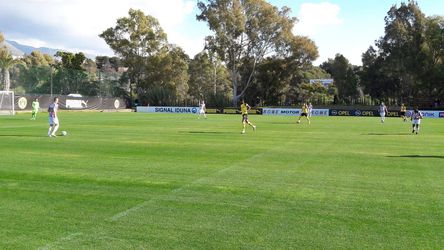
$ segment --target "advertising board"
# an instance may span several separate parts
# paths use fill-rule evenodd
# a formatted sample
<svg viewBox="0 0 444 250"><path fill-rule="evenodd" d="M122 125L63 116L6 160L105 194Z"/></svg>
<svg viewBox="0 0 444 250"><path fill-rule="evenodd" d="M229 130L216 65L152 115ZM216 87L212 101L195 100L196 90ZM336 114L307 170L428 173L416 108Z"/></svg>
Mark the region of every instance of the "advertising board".
<svg viewBox="0 0 444 250"><path fill-rule="evenodd" d="M160 106L139 106L136 108L136 112L153 113L166 113L185 114L197 114L200 108L196 107L180 107Z"/></svg>
<svg viewBox="0 0 444 250"><path fill-rule="evenodd" d="M289 108L264 108L262 109L262 113L263 115L276 116L299 116L301 113L301 109ZM311 113L313 117L314 116L328 116L329 114L329 110L327 109L313 109Z"/></svg>

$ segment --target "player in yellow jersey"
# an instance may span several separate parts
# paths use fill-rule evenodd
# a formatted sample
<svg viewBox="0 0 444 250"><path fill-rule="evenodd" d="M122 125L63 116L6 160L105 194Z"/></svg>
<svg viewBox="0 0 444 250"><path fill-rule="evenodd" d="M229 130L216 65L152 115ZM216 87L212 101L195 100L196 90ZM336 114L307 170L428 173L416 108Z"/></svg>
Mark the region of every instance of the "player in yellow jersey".
<svg viewBox="0 0 444 250"><path fill-rule="evenodd" d="M401 119L402 117L404 122L406 122L407 121L406 112L407 111L406 106L402 103L400 107L400 114L399 112Z"/></svg>
<svg viewBox="0 0 444 250"><path fill-rule="evenodd" d="M251 123L248 118L248 111L252 108L243 100L242 99L241 107L242 119L243 129L241 133L242 134L246 133L245 132L246 124L250 125L252 127L254 131L256 130L256 126Z"/></svg>
<svg viewBox="0 0 444 250"><path fill-rule="evenodd" d="M298 120L297 123L300 123L301 121L301 119L304 115L307 119L309 124L310 124L310 120L308 115L309 113L309 109L307 104L305 103L304 102L301 108L301 115L300 115Z"/></svg>

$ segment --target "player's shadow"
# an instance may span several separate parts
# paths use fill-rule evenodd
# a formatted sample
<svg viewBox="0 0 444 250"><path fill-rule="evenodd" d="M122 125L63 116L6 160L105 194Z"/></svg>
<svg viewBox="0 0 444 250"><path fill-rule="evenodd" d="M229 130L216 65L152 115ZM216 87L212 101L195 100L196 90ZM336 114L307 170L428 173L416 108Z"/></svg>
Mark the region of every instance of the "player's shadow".
<svg viewBox="0 0 444 250"><path fill-rule="evenodd" d="M389 136L398 135L402 135L406 136L407 135L412 135L409 133L366 133L368 134L364 134L362 135L378 136Z"/></svg>
<svg viewBox="0 0 444 250"><path fill-rule="evenodd" d="M444 156L430 155L400 155L398 156L388 156L386 157L395 158L431 158L440 159L444 159Z"/></svg>

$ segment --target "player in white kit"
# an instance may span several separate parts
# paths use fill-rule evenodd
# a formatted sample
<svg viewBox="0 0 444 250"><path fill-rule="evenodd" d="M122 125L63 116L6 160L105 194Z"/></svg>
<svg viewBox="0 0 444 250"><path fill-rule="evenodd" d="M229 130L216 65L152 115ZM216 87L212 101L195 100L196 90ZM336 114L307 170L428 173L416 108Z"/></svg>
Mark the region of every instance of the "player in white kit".
<svg viewBox="0 0 444 250"><path fill-rule="evenodd" d="M419 108L415 108L411 116L412 125L413 131L412 129L412 133L414 133L418 134L419 130L419 125L420 127L421 120L423 117L422 113L417 109Z"/></svg>
<svg viewBox="0 0 444 250"><path fill-rule="evenodd" d="M48 136L51 137L56 137L56 133L59 127L58 110L59 105L58 104L59 100L58 97L54 97L54 102L50 104L48 108L49 118L49 123Z"/></svg>
<svg viewBox="0 0 444 250"><path fill-rule="evenodd" d="M203 114L204 118L207 119L206 112L205 114L206 110L205 103L202 99L202 101L199 106L199 113L198 118L199 120L202 114Z"/></svg>
<svg viewBox="0 0 444 250"><path fill-rule="evenodd" d="M386 114L388 114L388 112L387 108L383 102L382 102L380 106L379 107L379 111L381 119L381 123L384 123Z"/></svg>
<svg viewBox="0 0 444 250"><path fill-rule="evenodd" d="M308 104L308 117L310 117L311 119L313 108L313 106L311 102Z"/></svg>

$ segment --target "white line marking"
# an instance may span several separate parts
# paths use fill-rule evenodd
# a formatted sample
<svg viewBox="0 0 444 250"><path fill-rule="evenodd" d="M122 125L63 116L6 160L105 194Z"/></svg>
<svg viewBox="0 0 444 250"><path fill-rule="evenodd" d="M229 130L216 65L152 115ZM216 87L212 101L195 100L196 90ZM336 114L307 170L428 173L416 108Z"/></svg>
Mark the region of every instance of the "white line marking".
<svg viewBox="0 0 444 250"><path fill-rule="evenodd" d="M237 163L235 163L212 174L211 175L202 177L190 183L184 185L171 191L170 193L177 193L185 189L201 182L211 177L213 177L239 166ZM134 206L128 209L116 214L115 215L111 217L111 221L116 221L120 219L121 218L125 217L134 212L143 208L149 204L153 201L153 198L148 200ZM263 155L267 155L271 152L287 146L285 145L281 145L283 146L277 147L267 151L263 151L252 156L244 160L245 161L250 161L263 156Z"/></svg>
<svg viewBox="0 0 444 250"><path fill-rule="evenodd" d="M115 215L111 217L111 221L116 221L123 217L126 217L127 215L140 209L147 205L152 200L148 200L144 202L130 208Z"/></svg>
<svg viewBox="0 0 444 250"><path fill-rule="evenodd" d="M72 233L66 236L61 238L54 242L50 243L47 244L47 245L37 248L39 250L48 250L56 246L61 243L66 242L64 241L69 241L81 235L83 235L83 233L79 232L75 233Z"/></svg>

